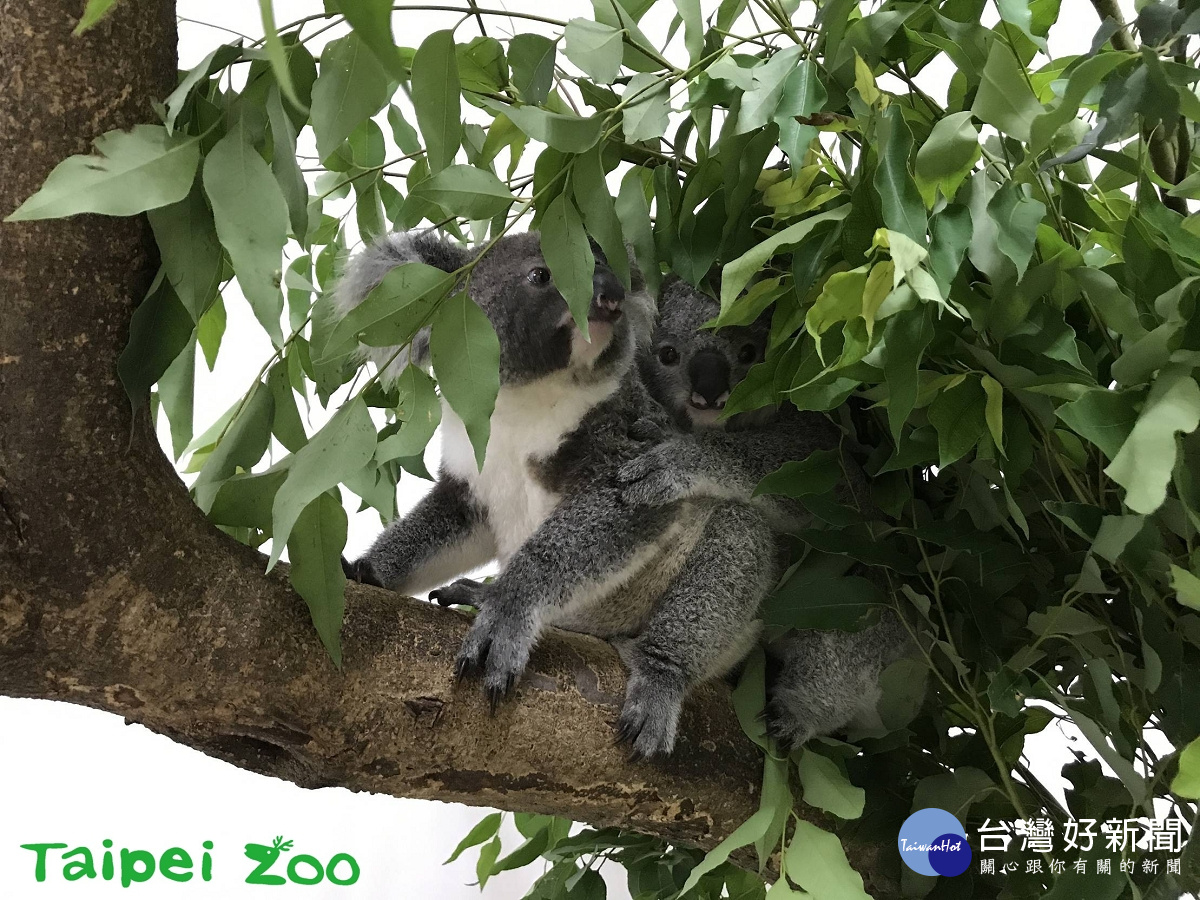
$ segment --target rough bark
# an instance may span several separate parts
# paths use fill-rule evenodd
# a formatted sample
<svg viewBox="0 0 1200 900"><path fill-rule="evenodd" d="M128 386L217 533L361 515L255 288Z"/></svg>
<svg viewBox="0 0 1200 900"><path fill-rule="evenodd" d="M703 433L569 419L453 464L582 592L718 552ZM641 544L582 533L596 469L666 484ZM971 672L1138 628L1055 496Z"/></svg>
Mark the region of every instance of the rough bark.
<svg viewBox="0 0 1200 900"><path fill-rule="evenodd" d="M761 758L741 733L724 689L711 686L688 703L679 750L667 763L630 764L613 744L611 727L625 683L622 668L607 644L579 636L556 634L541 645L515 698L493 719L474 686L454 687L450 665L466 624L460 615L365 587L349 590L342 671L335 670L318 642L303 604L280 574L264 575L264 557L208 526L160 449L145 412L133 414L115 372L132 311L157 266L147 221L81 216L70 220L0 225L0 695L70 701L113 712L231 763L308 787L339 785L358 790L550 813L602 825L616 825L709 847L756 810ZM53 166L106 130L154 120L149 100L164 97L175 83L175 22L172 2L124 0L111 17L80 39L69 36L82 0L0 1L0 214L8 213L39 186ZM879 897L894 892L893 872L876 845L848 842L850 857Z"/></svg>

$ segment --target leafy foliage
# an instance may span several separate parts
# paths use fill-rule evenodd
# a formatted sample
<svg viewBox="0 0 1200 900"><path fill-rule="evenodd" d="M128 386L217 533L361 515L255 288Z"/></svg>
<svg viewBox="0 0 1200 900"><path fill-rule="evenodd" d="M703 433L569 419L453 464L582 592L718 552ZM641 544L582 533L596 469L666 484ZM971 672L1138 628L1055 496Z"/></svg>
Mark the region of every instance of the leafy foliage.
<svg viewBox="0 0 1200 900"><path fill-rule="evenodd" d="M589 235L607 250L629 243L652 286L669 270L721 297L720 324L745 323L772 309L770 351L730 398L734 412L782 402L833 416L873 477L874 509L850 509L830 500L828 458L796 460L760 488L800 498L818 524L797 537L797 560L763 612L769 627L860 627L884 601L903 610L923 653L885 672L880 726L782 754L762 734L762 659L750 663L734 698L747 733L766 750L761 810L710 855L611 829L576 833L549 817L517 816L526 844L502 858L497 816L488 816L454 853L479 845L478 879L543 858L550 865L530 897L604 897L596 867L608 859L626 866L634 897L764 897L763 882L726 861L741 846L780 856L772 896L863 897L863 888L835 835L793 814L804 803L887 845L911 810L938 804L976 828L985 818L1121 818L1166 811L1193 821L1200 792L1200 512L1200 222L1186 202L1199 197L1196 3L1146 2L1130 27L1105 0L1090 53L1051 57L1047 38L1072 27L1053 0L999 0L992 28L984 0L798 3L794 1L594 0L594 18L561 22L534 12L510 14L533 32L500 38L473 4L456 27L397 47L389 4L341 0L319 16L281 25L263 0L264 41L218 46L162 102L162 122L98 138L95 155L67 159L11 218L150 212L164 267L136 314L119 372L135 404L155 385L198 503L218 525L250 544L290 550L292 580L336 661L344 584L336 561L346 537L338 492L346 488L389 519L402 471L426 476L421 456L440 416L433 380L413 369L388 393L373 374L357 384L354 345L405 343L432 322L434 375L483 454L495 392L495 335L450 280L409 265L393 274L346 323L335 324L328 292L354 240L429 223L464 241L489 243L517 225L545 226L547 260L577 313L589 274L578 256ZM939 882L904 875L910 896L1173 897L1200 884L1200 839L1192 837L1181 874L1024 871ZM234 279L275 348L248 393L199 437L191 432L196 345L211 368L221 344ZM1028 736L1069 722L1091 749L1065 767L1067 808L1032 774L1023 755ZM305 427L295 398L338 409L322 428ZM640 25L649 9L666 5L671 24L656 40ZM883 573L889 592L849 571L858 563ZM112 3L90 0L82 29Z"/></svg>

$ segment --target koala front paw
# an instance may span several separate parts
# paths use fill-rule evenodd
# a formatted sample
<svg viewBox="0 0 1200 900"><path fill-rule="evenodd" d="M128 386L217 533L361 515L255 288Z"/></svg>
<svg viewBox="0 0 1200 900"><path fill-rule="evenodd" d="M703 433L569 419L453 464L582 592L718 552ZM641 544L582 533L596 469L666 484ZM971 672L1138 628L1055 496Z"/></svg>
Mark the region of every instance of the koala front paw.
<svg viewBox="0 0 1200 900"><path fill-rule="evenodd" d="M691 479L674 470L670 456L663 452L671 445L666 445L647 452L625 464L618 470L617 479L621 486L621 498L628 506L663 506L686 497L691 487Z"/></svg>
<svg viewBox="0 0 1200 900"><path fill-rule="evenodd" d="M636 420L629 426L629 436L634 440L640 442L657 443L663 441L666 437L666 432L662 425L651 418L644 417Z"/></svg>
<svg viewBox="0 0 1200 900"><path fill-rule="evenodd" d="M495 612L494 605L483 608L472 624L456 658L455 671L457 679L482 675L483 687L489 701L490 711L494 715L501 700L510 692L525 669L534 643L534 633L524 622Z"/></svg>
<svg viewBox="0 0 1200 900"><path fill-rule="evenodd" d="M460 605L465 606L472 606L478 609L482 608L489 592L490 585L470 579L460 579L449 585L429 592L429 598L444 607Z"/></svg>
<svg viewBox="0 0 1200 900"><path fill-rule="evenodd" d="M364 557L351 563L342 555L341 563L344 574L350 580L378 587L385 587L377 575L368 559Z"/></svg>

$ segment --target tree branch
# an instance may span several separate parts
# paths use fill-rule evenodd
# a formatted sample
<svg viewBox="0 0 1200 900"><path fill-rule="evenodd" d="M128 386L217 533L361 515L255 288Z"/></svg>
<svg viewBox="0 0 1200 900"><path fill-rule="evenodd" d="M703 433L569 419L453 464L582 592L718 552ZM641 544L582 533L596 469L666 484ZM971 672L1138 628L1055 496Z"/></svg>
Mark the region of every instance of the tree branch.
<svg viewBox="0 0 1200 900"><path fill-rule="evenodd" d="M0 225L0 647L0 694L70 701L113 712L236 765L311 787L326 785L554 814L711 847L756 810L761 758L742 735L723 686L701 690L686 707L678 752L666 763L632 764L612 744L612 727L624 688L623 668L607 644L584 636L555 633L540 646L513 702L494 719L474 686L455 687L451 664L467 623L461 615L373 589L351 586L344 637L344 670L336 671L323 651L303 605L279 571L265 577L263 556L223 535L204 520L158 446L146 412L132 413L115 372L132 312L158 265L146 218L117 219L81 216L70 220ZM9 5L0 27L0 215L9 212L36 189L55 164L106 130L154 120L149 100L165 96L175 84L175 18L171 2L128 0L80 40L69 37L78 0ZM896 895L895 849L846 838L849 855L877 897Z"/></svg>
<svg viewBox="0 0 1200 900"><path fill-rule="evenodd" d="M1155 173L1172 185L1180 182L1177 137L1183 135L1186 124L1182 119L1174 125L1164 121L1159 128L1144 130L1143 137L1147 140L1148 152ZM1139 48L1125 25L1117 0L1090 0L1102 22L1109 18L1119 26L1109 40L1115 49L1128 52L1137 52ZM1186 199L1171 196L1165 189L1160 189L1160 196L1164 205L1186 217L1189 213ZM1187 158L1182 161L1183 170L1186 174Z"/></svg>

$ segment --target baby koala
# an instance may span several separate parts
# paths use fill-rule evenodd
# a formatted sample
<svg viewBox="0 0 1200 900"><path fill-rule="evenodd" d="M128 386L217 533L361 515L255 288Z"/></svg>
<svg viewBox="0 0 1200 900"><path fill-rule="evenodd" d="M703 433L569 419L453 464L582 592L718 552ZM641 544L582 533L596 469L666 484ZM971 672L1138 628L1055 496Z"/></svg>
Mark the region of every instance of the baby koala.
<svg viewBox="0 0 1200 900"><path fill-rule="evenodd" d="M790 460L802 460L815 450L837 450L840 433L823 415L769 407L720 419L730 392L764 356L770 326L765 318L749 326L733 326L714 331L701 328L719 314L719 303L679 280L665 281L659 297L659 316L652 343L639 356L639 369L650 391L691 434L666 439L619 469L623 500L633 506L655 507L704 497L725 499L725 509L743 513L736 528L755 527L763 532L753 539L744 534L737 535L743 545L763 546L810 519L797 503L769 495L751 499L759 480ZM769 663L767 732L785 744L799 745L814 736L835 732L854 722L873 722L880 693L877 679L884 668L910 650L909 632L894 613L887 609L878 623L859 632L794 630L766 644ZM844 482L835 493L840 501L864 509L870 505L866 478L854 461L843 455ZM786 548L774 542L775 556L761 559L770 584L758 597L763 600L781 573ZM697 557L723 552L715 543L696 547ZM744 508L760 510L761 518L746 516ZM714 541L729 540L731 534L714 535Z"/></svg>

